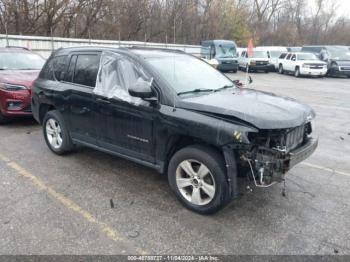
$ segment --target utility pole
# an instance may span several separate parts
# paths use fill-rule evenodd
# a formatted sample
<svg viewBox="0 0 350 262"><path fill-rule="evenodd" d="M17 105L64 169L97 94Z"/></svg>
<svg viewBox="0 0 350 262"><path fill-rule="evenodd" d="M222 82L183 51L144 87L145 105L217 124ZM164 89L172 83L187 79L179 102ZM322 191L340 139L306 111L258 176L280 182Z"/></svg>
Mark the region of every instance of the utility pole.
<svg viewBox="0 0 350 262"><path fill-rule="evenodd" d="M54 51L54 44L53 33L52 26L50 27L51 37L51 43L52 51Z"/></svg>

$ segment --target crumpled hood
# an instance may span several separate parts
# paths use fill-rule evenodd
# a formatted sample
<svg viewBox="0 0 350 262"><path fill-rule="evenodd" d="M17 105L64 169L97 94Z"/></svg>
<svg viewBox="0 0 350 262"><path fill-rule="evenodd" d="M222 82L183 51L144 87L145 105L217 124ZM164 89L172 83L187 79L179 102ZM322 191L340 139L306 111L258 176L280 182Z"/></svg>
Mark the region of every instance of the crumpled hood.
<svg viewBox="0 0 350 262"><path fill-rule="evenodd" d="M40 71L38 70L3 70L5 71L0 71L0 82L5 83L23 85L30 88L35 80L37 78Z"/></svg>
<svg viewBox="0 0 350 262"><path fill-rule="evenodd" d="M306 122L309 116L315 117L314 111L308 106L298 102L293 99L285 97L280 97L273 94L249 89L237 89L231 90L227 90L207 95L198 96L184 99L179 103L178 107L215 114L230 118L234 117L249 123L254 126L260 129L281 129L299 126Z"/></svg>

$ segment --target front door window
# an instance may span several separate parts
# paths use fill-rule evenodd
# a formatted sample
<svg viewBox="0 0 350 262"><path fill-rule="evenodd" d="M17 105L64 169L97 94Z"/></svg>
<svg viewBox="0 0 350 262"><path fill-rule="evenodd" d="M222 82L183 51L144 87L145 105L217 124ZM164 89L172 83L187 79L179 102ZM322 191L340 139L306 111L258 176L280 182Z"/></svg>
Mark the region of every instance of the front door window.
<svg viewBox="0 0 350 262"><path fill-rule="evenodd" d="M141 67L137 67L136 64L131 61L127 58L118 54L111 52L102 52L99 72L98 70L96 85L93 92L98 95L103 96L109 98L113 98L121 100L136 105L145 104L149 103L140 98L131 96L128 91L130 87L136 85L141 83L139 82L148 82L151 86L152 79L146 76L145 72L143 71Z"/></svg>

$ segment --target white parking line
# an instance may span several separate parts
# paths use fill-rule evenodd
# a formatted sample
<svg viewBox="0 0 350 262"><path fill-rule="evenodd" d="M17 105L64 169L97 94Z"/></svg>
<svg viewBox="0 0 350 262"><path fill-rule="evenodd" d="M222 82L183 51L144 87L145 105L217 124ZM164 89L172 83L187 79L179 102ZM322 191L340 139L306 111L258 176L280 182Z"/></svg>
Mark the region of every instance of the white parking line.
<svg viewBox="0 0 350 262"><path fill-rule="evenodd" d="M117 243L121 243L128 246L132 247L132 249L135 249L138 254L145 255L149 253L141 248L136 247L126 239L122 235L122 234L115 229L103 222L99 220L93 215L81 207L73 201L44 183L41 179L32 174L28 171L15 162L0 153L0 161L4 163L19 175L27 179L37 188L44 191L44 192L67 208L73 211L78 214L84 219L92 224L96 225L107 237ZM125 253L124 249L122 252Z"/></svg>
<svg viewBox="0 0 350 262"><path fill-rule="evenodd" d="M345 172L332 169L332 168L325 167L313 164L305 162L302 162L301 164L312 168L319 169L325 171L327 171L333 173L350 177L350 173Z"/></svg>

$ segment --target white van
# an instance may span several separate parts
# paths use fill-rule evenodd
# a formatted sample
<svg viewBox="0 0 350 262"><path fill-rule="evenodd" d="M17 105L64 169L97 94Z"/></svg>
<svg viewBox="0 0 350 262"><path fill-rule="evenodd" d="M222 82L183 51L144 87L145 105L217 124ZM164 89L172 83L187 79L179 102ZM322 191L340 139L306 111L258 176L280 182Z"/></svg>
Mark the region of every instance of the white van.
<svg viewBox="0 0 350 262"><path fill-rule="evenodd" d="M269 59L269 63L270 69L271 71L275 71L278 70L278 59L282 53L284 53L288 52L286 47L278 46L258 46L260 47L256 47L255 50L260 51L266 51Z"/></svg>
<svg viewBox="0 0 350 262"><path fill-rule="evenodd" d="M266 52L264 51L256 51L254 48L252 56L249 56L246 48L241 54L239 58L238 59L239 68L243 71L247 71L247 70L251 72L263 71L266 73L270 72L269 65L269 59Z"/></svg>

